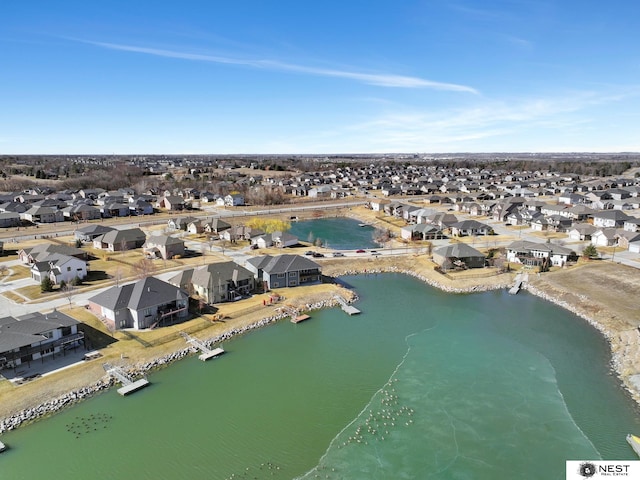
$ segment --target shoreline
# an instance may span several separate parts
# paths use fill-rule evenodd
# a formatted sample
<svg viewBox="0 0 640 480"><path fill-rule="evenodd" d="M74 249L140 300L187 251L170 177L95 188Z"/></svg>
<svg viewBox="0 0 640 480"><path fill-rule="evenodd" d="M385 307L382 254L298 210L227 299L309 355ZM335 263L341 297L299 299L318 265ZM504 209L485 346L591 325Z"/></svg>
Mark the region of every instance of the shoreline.
<svg viewBox="0 0 640 480"><path fill-rule="evenodd" d="M450 280L445 283L445 277L439 278L440 274L429 269L427 264L420 267L418 260L406 257L402 259L390 257L389 262L378 261L372 266L370 261L334 262L327 266L328 276L334 278L334 282L340 285L339 279L345 275L397 273L410 276L432 287L448 293L463 294L505 289L512 283L512 274L466 280ZM625 357L636 353L626 348L620 331L615 331L584 311L579 304L564 300L543 287L527 283L523 288L528 292L542 299L550 302L580 317L602 334L609 347L611 368L618 378L621 386L639 406L640 404L640 376L637 384L633 383L634 375L625 375L624 372L631 359ZM79 388L30 408L26 408L0 421L0 434L44 418L78 402L107 390L116 384L114 380L103 376L100 380ZM194 347L188 346L140 364L134 364L126 372L137 377L167 366L196 352ZM232 328L204 341L207 346L229 340L259 328L264 327L288 317L285 311L256 320L243 326ZM302 295L299 300L302 304L298 309L310 311L336 307L337 303L332 294L325 298L308 303L309 296ZM357 299L357 293L350 290L353 297ZM403 266L407 259L412 264Z"/></svg>

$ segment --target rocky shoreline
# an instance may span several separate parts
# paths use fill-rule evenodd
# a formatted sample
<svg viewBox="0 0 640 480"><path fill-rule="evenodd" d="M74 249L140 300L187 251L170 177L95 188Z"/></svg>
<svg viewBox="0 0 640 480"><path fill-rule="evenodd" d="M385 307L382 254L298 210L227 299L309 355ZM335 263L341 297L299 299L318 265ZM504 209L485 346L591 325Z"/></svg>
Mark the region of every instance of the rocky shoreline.
<svg viewBox="0 0 640 480"><path fill-rule="evenodd" d="M95 383L73 391L35 407L23 410L12 416L0 421L0 433L15 429L22 425L52 414L57 411L110 388L116 384L111 378L104 378ZM461 288L444 285L436 280L420 273L395 266L379 266L375 268L347 269L334 273L334 278L352 275L371 275L389 273L396 273L408 275L445 292L460 294L504 289L509 287L510 283L482 284ZM616 336L603 325L583 312L576 306L547 293L527 283L524 288L530 293L555 304L579 316L601 332L611 347L615 344ZM134 365L127 370L128 374L134 377L143 376L152 371L164 367L197 351L196 347L188 347L140 365ZM203 342L209 347L254 330L267 326L290 316L286 311L264 318L248 325L225 332ZM632 377L628 382L621 372L623 362L617 349L611 348L612 354L612 368L625 388L636 402L640 404L640 380L638 386L634 385ZM300 306L299 311L310 311L336 307L338 302L332 298ZM350 302L358 297L354 295Z"/></svg>
<svg viewBox="0 0 640 480"><path fill-rule="evenodd" d="M113 378L105 377L94 383L72 391L32 408L25 409L7 418L0 421L0 434L14 429L55 413L60 410L109 389L116 384ZM126 373L133 377L142 377L150 372L166 366L189 355L196 353L197 349L193 347L188 347L158 358L140 365L135 365L127 369ZM203 342L209 347L271 324L290 316L290 313L282 312L259 320L246 326L230 330ZM302 306L299 310L310 311L337 306L337 302L334 298L312 303L308 303Z"/></svg>

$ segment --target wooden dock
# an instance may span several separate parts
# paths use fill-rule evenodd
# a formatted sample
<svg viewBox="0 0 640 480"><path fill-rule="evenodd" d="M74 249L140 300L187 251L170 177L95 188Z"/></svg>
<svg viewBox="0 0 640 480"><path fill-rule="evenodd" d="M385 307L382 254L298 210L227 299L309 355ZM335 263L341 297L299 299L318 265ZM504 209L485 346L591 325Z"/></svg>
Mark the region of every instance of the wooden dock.
<svg viewBox="0 0 640 480"><path fill-rule="evenodd" d="M199 349L202 353L197 357L202 361L206 361L221 355L225 353L225 350L222 348L211 349L202 342L196 338L192 337L185 332L180 332L181 336L190 344Z"/></svg>
<svg viewBox="0 0 640 480"><path fill-rule="evenodd" d="M292 316L291 318L291 322L295 324L297 324L307 320L311 318L310 316L305 314L300 314L302 315Z"/></svg>
<svg viewBox="0 0 640 480"><path fill-rule="evenodd" d="M217 349L209 350L201 354L200 354L198 358L203 361L206 361L212 358L214 358L221 355L225 353L225 350L221 348L215 348Z"/></svg>
<svg viewBox="0 0 640 480"><path fill-rule="evenodd" d="M7 448L7 447L4 443L0 441L0 453L5 451Z"/></svg>
<svg viewBox="0 0 640 480"><path fill-rule="evenodd" d="M361 311L351 305L347 303L345 299L338 295L337 294L334 298L337 300L340 305L342 310L349 315L353 315L362 313L361 312Z"/></svg>
<svg viewBox="0 0 640 480"><path fill-rule="evenodd" d="M147 386L151 383L144 378L134 381L127 375L124 372L120 367L113 366L107 363L102 366L109 375L119 381L123 386L116 391L121 395L126 396Z"/></svg>
<svg viewBox="0 0 640 480"><path fill-rule="evenodd" d="M517 273L514 284L509 290L509 294L510 294L514 295L518 293L522 287L522 286L528 279L528 274Z"/></svg>

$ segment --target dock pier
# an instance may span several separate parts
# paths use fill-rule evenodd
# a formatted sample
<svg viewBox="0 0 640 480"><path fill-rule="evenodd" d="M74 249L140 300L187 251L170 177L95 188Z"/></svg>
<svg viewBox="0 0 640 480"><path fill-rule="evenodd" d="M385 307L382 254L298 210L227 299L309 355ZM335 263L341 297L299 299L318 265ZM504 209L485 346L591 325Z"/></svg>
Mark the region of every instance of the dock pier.
<svg viewBox="0 0 640 480"><path fill-rule="evenodd" d="M361 312L361 311L349 304L347 302L344 298L338 295L337 294L334 298L337 300L340 305L342 310L349 315L353 315L362 313Z"/></svg>
<svg viewBox="0 0 640 480"><path fill-rule="evenodd" d="M107 363L102 366L109 375L119 381L123 386L116 391L121 395L125 396L149 385L149 381L144 378L133 381L129 376L128 377L120 367L113 366Z"/></svg>
<svg viewBox="0 0 640 480"><path fill-rule="evenodd" d="M528 281L528 274L517 273L514 284L509 290L509 294L513 294L514 295L518 293L522 287L523 284L527 281Z"/></svg>
<svg viewBox="0 0 640 480"><path fill-rule="evenodd" d="M7 447L4 443L0 441L0 453L4 452L7 448Z"/></svg>
<svg viewBox="0 0 640 480"><path fill-rule="evenodd" d="M194 346L199 349L202 353L197 357L202 361L206 361L212 358L214 358L225 353L224 349L220 348L211 349L207 347L204 343L197 339L191 336L184 332L180 332L181 336L190 344Z"/></svg>

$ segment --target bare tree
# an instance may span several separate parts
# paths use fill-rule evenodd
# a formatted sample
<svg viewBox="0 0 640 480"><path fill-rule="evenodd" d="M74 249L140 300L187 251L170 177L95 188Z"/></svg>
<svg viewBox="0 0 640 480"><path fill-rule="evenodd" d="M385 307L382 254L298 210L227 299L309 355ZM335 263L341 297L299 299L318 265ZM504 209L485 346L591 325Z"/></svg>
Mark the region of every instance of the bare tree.
<svg viewBox="0 0 640 480"><path fill-rule="evenodd" d="M152 260L144 258L137 262L133 267L135 274L139 279L143 279L153 275L156 270L156 266Z"/></svg>
<svg viewBox="0 0 640 480"><path fill-rule="evenodd" d="M115 268L113 276L114 281L116 286L119 286L119 284L123 277L123 272L122 267L119 266Z"/></svg>
<svg viewBox="0 0 640 480"><path fill-rule="evenodd" d="M76 288L70 281L69 283L65 283L60 290L69 303L69 309L73 308L72 307L72 302L76 292Z"/></svg>

